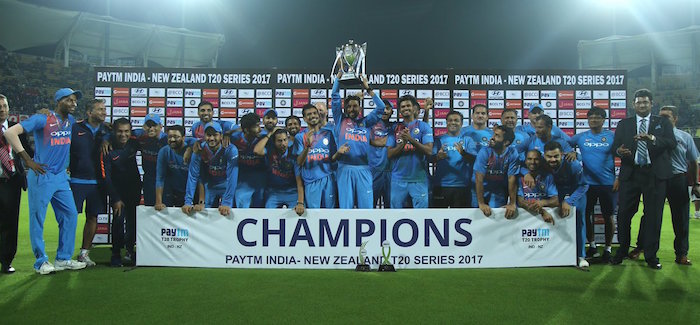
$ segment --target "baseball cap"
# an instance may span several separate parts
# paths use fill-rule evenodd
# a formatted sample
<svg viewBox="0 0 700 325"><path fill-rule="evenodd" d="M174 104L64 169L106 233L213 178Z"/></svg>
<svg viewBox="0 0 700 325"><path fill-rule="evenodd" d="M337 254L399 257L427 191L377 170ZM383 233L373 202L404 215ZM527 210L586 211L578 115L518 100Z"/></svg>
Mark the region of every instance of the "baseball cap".
<svg viewBox="0 0 700 325"><path fill-rule="evenodd" d="M159 115L158 114L150 113L151 114L147 114L144 119L144 124L149 121L153 121L154 123L159 125L161 124L161 120Z"/></svg>
<svg viewBox="0 0 700 325"><path fill-rule="evenodd" d="M65 97L75 94L78 100L82 98L82 92L78 90L76 91L75 91L70 88L60 88L55 94L55 101L58 102Z"/></svg>
<svg viewBox="0 0 700 325"><path fill-rule="evenodd" d="M221 133L223 133L222 129L219 123L211 121L211 122L206 123L204 128L205 132L208 128L213 128L216 132Z"/></svg>
<svg viewBox="0 0 700 325"><path fill-rule="evenodd" d="M264 114L263 117L268 116L268 114L274 114L275 118L276 117L278 116L276 111L275 110L271 108L272 109L267 109Z"/></svg>
<svg viewBox="0 0 700 325"><path fill-rule="evenodd" d="M537 103L538 104L534 104L530 106L529 111L530 112L531 112L536 108L540 108L538 109L543 110L543 106L541 104Z"/></svg>

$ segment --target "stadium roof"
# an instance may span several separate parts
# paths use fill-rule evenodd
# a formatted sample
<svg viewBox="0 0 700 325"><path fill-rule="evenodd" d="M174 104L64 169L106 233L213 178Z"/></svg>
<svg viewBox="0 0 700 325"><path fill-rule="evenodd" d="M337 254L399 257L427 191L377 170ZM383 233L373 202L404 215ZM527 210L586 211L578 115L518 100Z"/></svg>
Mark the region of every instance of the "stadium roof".
<svg viewBox="0 0 700 325"><path fill-rule="evenodd" d="M0 30L6 31L0 34L0 44L8 51L16 51L39 46L55 45L57 52L62 51L67 65L69 51L75 51L87 57L104 57L106 48L109 60L124 58L142 60L146 65L149 61L165 67L192 67L215 66L219 50L225 42L224 35L220 34L195 32L182 28L176 28L160 25L148 24L116 19L108 16L102 16L84 12L60 10L37 6L13 0L0 0ZM184 48L184 60L181 59L183 46Z"/></svg>
<svg viewBox="0 0 700 325"><path fill-rule="evenodd" d="M671 31L636 35L632 36L612 36L595 40L583 40L578 42L579 62L579 69L625 69L629 71L652 65L675 65L683 72L693 72L700 58L700 26L691 26L686 28Z"/></svg>

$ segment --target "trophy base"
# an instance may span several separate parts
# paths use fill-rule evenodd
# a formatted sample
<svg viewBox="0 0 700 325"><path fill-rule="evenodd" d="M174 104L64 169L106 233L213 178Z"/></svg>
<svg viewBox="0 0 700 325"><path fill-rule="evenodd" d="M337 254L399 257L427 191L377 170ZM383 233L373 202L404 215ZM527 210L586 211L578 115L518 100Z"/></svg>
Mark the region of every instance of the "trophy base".
<svg viewBox="0 0 700 325"><path fill-rule="evenodd" d="M390 264L386 265L383 264L379 266L378 271L379 272L396 272L396 271L393 265Z"/></svg>
<svg viewBox="0 0 700 325"><path fill-rule="evenodd" d="M359 78L359 77L353 74L346 74L341 77L339 81L341 85L347 86L351 86L358 85L362 84L362 82Z"/></svg>
<svg viewBox="0 0 700 325"><path fill-rule="evenodd" d="M369 265L367 264L360 264L356 266L355 271L362 272L370 272L371 270Z"/></svg>

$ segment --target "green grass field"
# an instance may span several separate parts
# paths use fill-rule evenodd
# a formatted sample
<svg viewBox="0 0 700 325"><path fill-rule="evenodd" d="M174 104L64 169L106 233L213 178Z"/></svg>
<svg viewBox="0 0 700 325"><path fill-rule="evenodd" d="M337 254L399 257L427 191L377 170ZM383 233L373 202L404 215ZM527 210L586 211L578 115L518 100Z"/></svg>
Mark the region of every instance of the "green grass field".
<svg viewBox="0 0 700 325"><path fill-rule="evenodd" d="M664 267L661 271L650 270L643 261L626 261L622 266L592 265L591 272L583 272L571 267L506 269L404 270L392 274L366 273L337 270L253 270L140 267L136 268L109 268L109 247L98 247L90 254L99 266L81 271L65 271L49 276L35 275L29 239L25 199L21 217L18 254L13 264L18 271L12 275L0 275L0 324L42 323L204 323L208 322L265 323L549 323L611 323L624 324L647 323L696 324L700 321L700 220L690 221L690 259L698 263L690 267L673 264L673 233L667 206L664 221L659 256ZM54 258L57 239L57 227L51 209L45 226L45 237L50 258ZM82 215L78 227L80 240L84 219Z"/></svg>

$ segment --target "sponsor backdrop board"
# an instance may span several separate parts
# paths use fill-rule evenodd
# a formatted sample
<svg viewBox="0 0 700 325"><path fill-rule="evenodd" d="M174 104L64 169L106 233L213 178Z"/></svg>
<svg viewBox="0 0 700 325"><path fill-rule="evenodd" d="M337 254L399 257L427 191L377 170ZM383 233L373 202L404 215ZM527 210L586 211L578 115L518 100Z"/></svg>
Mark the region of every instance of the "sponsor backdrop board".
<svg viewBox="0 0 700 325"><path fill-rule="evenodd" d="M304 216L299 217L292 210L272 209L232 209L232 215L225 217L220 215L217 209L209 209L191 216L184 215L179 208L170 208L159 211L149 207L139 206L137 212L137 262L139 266L168 266L234 268L328 269L354 269L358 263L360 246L366 242L366 262L375 270L387 254L391 264L400 269L570 266L576 264L575 217L555 218L555 225L545 223L541 218L519 208L517 218L509 220L504 218L504 209L495 209L492 217L486 217L477 209L428 209L382 210L381 216L373 216L365 210L307 210ZM381 252L384 241L392 249ZM554 210L548 209L552 215L556 215Z"/></svg>
<svg viewBox="0 0 700 325"><path fill-rule="evenodd" d="M586 114L594 105L606 109L608 114L604 127L614 130L619 120L627 116L627 79L625 70L438 70L408 70L376 71L367 75L371 86L380 92L381 97L395 104L400 95L410 94L416 96L423 107L427 97L434 98L435 108L430 114L435 136L446 133L446 115L451 108L462 112L465 118L462 124L467 125L471 123L469 107L480 103L489 106L489 127L497 124L503 109L515 109L519 114L518 124L529 124L528 108L535 103L541 103L545 111L564 132L571 135L588 130ZM266 109L273 108L278 112L280 126L284 126L284 118L292 114L301 117L301 106L319 101L330 102L332 83L327 71L315 70L283 70L269 69L247 70L96 67L95 72L95 97L106 99L109 121L121 117L129 117L134 127L140 127L147 112L162 115L165 125L183 124L190 133L190 126L197 120L197 106L203 99L214 104L214 118L236 122L242 116L253 111L261 116ZM597 242L602 242L603 230L602 219L599 214L596 223ZM366 96L363 101L364 113L369 113L374 107L371 99ZM341 90L341 96L360 92L359 86ZM393 118L397 117L396 109Z"/></svg>

